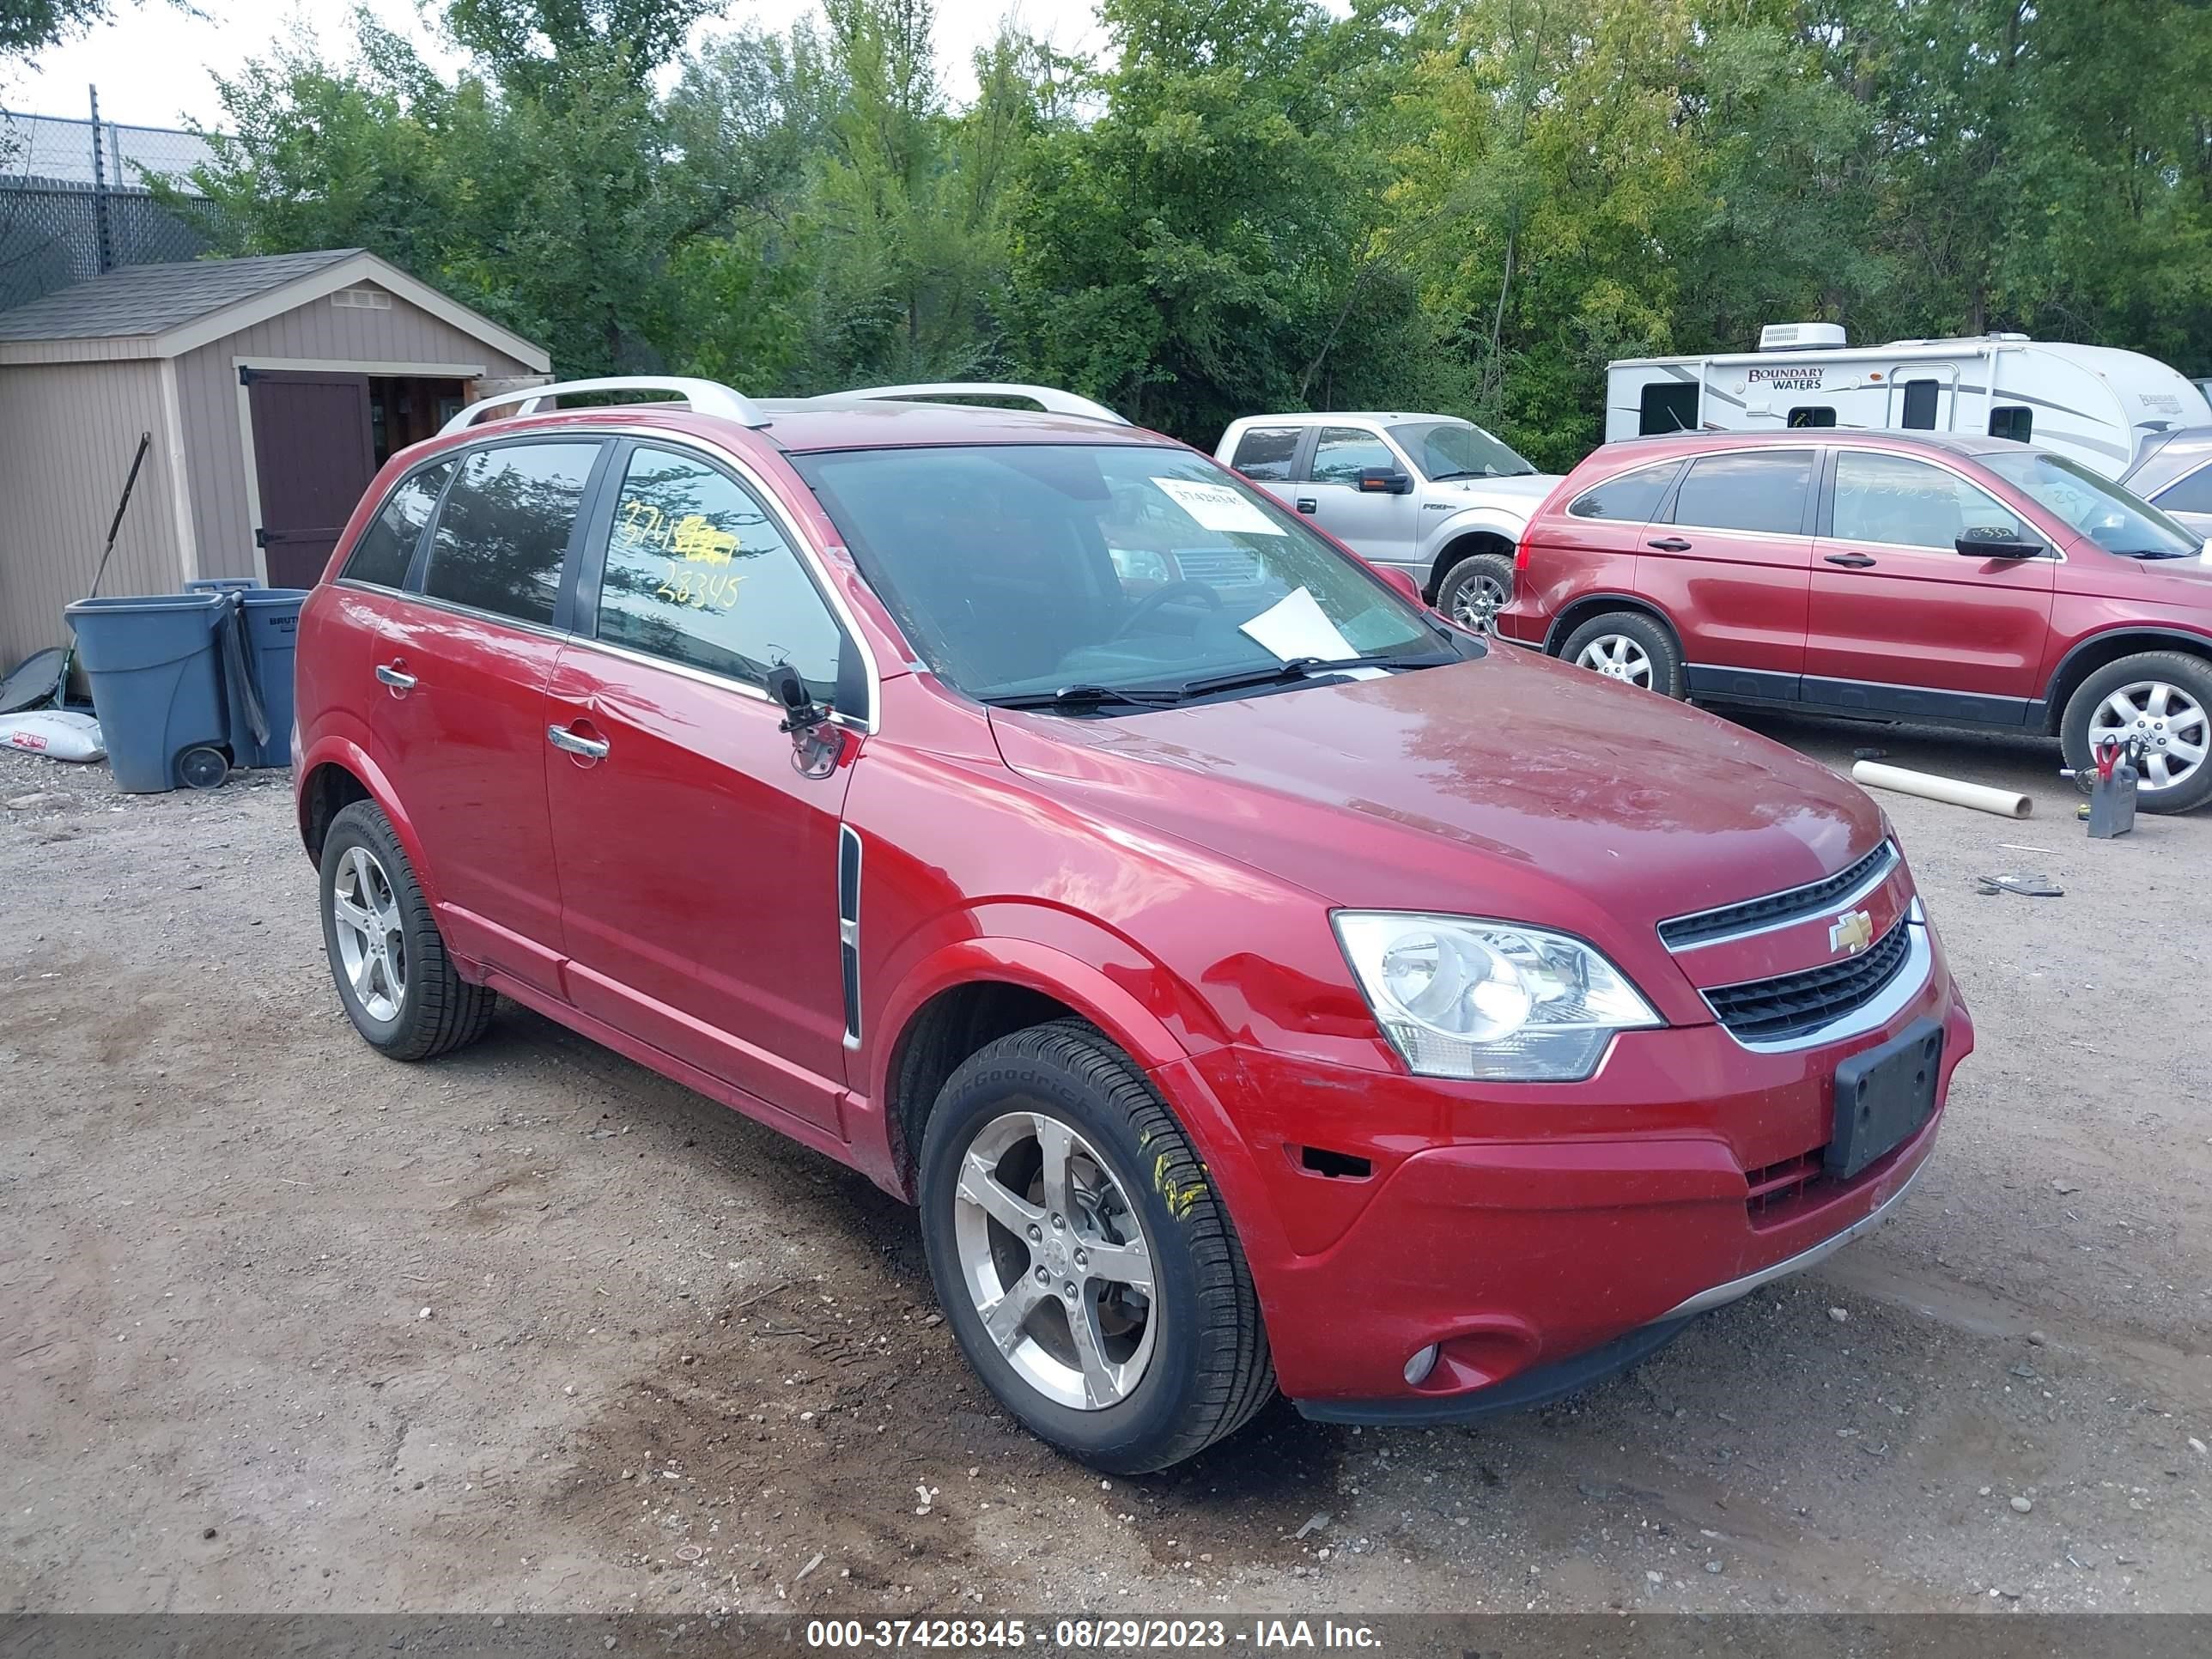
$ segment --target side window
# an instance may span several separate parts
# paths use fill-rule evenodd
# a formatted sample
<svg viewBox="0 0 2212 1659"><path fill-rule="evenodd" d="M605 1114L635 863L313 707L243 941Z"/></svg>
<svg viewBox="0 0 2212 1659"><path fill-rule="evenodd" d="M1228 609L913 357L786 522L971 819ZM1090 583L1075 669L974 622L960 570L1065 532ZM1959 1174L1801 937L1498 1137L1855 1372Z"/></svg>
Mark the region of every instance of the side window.
<svg viewBox="0 0 2212 1659"><path fill-rule="evenodd" d="M2001 406L1991 410L1989 422L1989 436L2023 442L2032 441L2033 418L2031 410L2024 406Z"/></svg>
<svg viewBox="0 0 2212 1659"><path fill-rule="evenodd" d="M1399 470L1401 465L1388 445L1378 435L1359 429L1325 428L1319 433L1309 476L1311 483L1358 486L1361 470L1375 466Z"/></svg>
<svg viewBox="0 0 2212 1659"><path fill-rule="evenodd" d="M834 698L842 635L831 611L772 517L750 491L705 461L669 451L641 447L631 454L618 494L600 589L597 627L599 639L760 687L770 667L787 662L797 668L820 699Z"/></svg>
<svg viewBox="0 0 2212 1659"><path fill-rule="evenodd" d="M426 595L540 625L552 623L566 555L586 485L602 447L599 443L545 442L507 445L477 452L465 459L439 514L423 586Z"/></svg>
<svg viewBox="0 0 2212 1659"><path fill-rule="evenodd" d="M1292 461L1302 434L1302 428L1250 428L1240 437L1231 465L1255 481L1281 482L1291 478Z"/></svg>
<svg viewBox="0 0 2212 1659"><path fill-rule="evenodd" d="M342 578L395 589L402 588L424 528L428 525L451 466L443 461L410 475L399 484L356 544L343 570Z"/></svg>
<svg viewBox="0 0 2212 1659"><path fill-rule="evenodd" d="M1668 488L1680 468L1679 461L1629 472L1606 481L1579 495L1567 509L1571 515L1587 519L1642 523L1649 520L1657 510Z"/></svg>
<svg viewBox="0 0 2212 1659"><path fill-rule="evenodd" d="M2206 465L2179 479L2154 499L2154 505L2166 511L2212 515L2212 465Z"/></svg>
<svg viewBox="0 0 2212 1659"><path fill-rule="evenodd" d="M1876 542L1953 551L1956 541L1966 535L2002 539L2035 539L2015 516L1979 489L1943 469L1904 456L1846 452L1837 456L1832 534L1838 538Z"/></svg>
<svg viewBox="0 0 2212 1659"><path fill-rule="evenodd" d="M1808 450L1728 452L1692 459L1676 497L1671 521L1678 526L1784 534L1800 532L1813 473L1813 453Z"/></svg>
<svg viewBox="0 0 2212 1659"><path fill-rule="evenodd" d="M1695 383L1669 380L1646 384L1641 388L1638 435L1655 435L1698 428L1699 387Z"/></svg>
<svg viewBox="0 0 2212 1659"><path fill-rule="evenodd" d="M1911 429L1932 429L1936 428L1940 385L1936 380L1923 379L1905 382L1901 426Z"/></svg>
<svg viewBox="0 0 2212 1659"><path fill-rule="evenodd" d="M1789 410L1787 424L1790 428L1833 428L1837 423L1836 410L1831 406L1796 406Z"/></svg>

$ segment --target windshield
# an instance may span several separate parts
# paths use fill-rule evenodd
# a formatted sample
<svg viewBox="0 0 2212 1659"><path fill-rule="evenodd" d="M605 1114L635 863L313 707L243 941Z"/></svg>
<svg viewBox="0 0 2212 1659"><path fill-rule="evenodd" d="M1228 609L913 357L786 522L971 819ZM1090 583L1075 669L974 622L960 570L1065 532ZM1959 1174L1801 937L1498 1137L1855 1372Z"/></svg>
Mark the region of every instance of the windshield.
<svg viewBox="0 0 2212 1659"><path fill-rule="evenodd" d="M829 452L791 457L845 538L862 571L932 669L979 700L1071 689L1192 692L1191 681L1285 669L1285 665L1383 656L1440 662L1459 658L1444 629L1364 567L1346 557L1267 496L1200 455L1160 446L1012 445ZM1093 712L1127 713L1127 706L1094 697Z"/></svg>
<svg viewBox="0 0 2212 1659"><path fill-rule="evenodd" d="M1530 463L1483 428L1457 421L1431 421L1393 425L1388 430L1426 479L1435 482L1452 479L1531 476L1537 471Z"/></svg>
<svg viewBox="0 0 2212 1659"><path fill-rule="evenodd" d="M1978 457L1989 471L2014 486L2108 553L2144 558L2194 557L2202 551L2204 541L2163 513L2113 483L2069 459L2040 451L2007 451Z"/></svg>

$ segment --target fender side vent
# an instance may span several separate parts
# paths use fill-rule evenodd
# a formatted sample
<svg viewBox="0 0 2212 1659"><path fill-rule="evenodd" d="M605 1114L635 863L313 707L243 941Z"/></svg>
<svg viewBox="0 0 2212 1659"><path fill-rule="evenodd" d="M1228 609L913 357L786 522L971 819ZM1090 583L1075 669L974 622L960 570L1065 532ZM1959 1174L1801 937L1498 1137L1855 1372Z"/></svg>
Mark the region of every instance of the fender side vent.
<svg viewBox="0 0 2212 1659"><path fill-rule="evenodd" d="M1304 1170L1328 1178L1363 1180L1371 1176L1371 1163L1368 1158L1310 1146L1302 1146L1299 1150L1299 1164Z"/></svg>
<svg viewBox="0 0 2212 1659"><path fill-rule="evenodd" d="M859 938L862 844L858 833L848 824L841 826L837 879L840 961L842 983L845 1045L857 1048L860 1034L860 1010Z"/></svg>

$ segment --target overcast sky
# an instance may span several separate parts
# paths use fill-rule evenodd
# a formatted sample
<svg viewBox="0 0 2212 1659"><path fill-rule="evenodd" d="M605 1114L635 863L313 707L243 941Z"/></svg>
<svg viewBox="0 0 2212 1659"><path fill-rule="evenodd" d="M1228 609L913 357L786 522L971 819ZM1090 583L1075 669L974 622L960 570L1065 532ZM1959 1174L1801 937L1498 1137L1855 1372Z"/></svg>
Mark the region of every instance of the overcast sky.
<svg viewBox="0 0 2212 1659"><path fill-rule="evenodd" d="M222 113L211 76L232 73L304 21L328 49L341 50L350 41L353 0L198 0L214 23L199 22L155 0L133 5L122 0L115 21L41 57L35 70L0 79L0 106L32 113L81 117L88 112L88 85L98 85L103 118L129 124L171 126L185 117L218 125ZM994 35L1002 17L1015 10L1029 28L1069 49L1088 39L1092 20L1085 0L939 0L937 41L944 83L958 98L971 93L970 52ZM731 0L726 15L704 26L709 33L728 28L749 18L779 31L816 8L816 0ZM369 0L370 9L388 25L426 40L414 0Z"/></svg>

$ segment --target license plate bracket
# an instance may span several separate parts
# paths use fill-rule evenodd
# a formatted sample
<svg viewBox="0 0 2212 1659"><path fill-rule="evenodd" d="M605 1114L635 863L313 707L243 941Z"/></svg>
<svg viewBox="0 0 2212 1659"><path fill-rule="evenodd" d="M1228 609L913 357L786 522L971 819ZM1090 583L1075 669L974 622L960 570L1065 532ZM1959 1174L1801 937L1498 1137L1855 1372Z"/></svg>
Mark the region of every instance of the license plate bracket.
<svg viewBox="0 0 2212 1659"><path fill-rule="evenodd" d="M1823 1159L1827 1176L1840 1182L1850 1180L1921 1128L1933 1113L1941 1076L1944 1033L1940 1021L1924 1017L1887 1043L1842 1061L1835 1073L1833 1129Z"/></svg>

